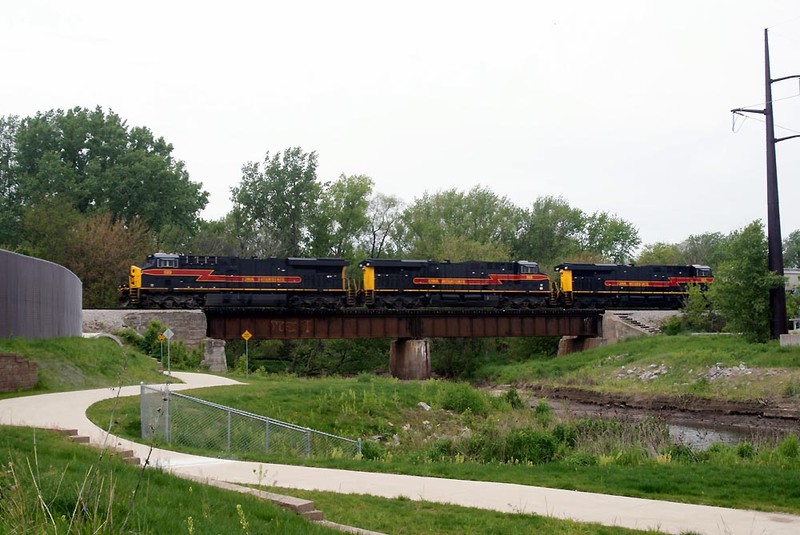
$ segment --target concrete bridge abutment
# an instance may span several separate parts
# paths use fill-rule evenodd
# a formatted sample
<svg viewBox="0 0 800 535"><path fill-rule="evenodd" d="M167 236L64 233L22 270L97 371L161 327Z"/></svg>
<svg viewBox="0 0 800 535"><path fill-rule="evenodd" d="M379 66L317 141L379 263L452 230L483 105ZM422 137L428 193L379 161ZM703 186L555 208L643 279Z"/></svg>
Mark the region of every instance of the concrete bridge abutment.
<svg viewBox="0 0 800 535"><path fill-rule="evenodd" d="M390 370L393 377L403 380L425 380L431 378L430 347L430 342L426 339L409 339L401 338L391 342L390 349Z"/></svg>

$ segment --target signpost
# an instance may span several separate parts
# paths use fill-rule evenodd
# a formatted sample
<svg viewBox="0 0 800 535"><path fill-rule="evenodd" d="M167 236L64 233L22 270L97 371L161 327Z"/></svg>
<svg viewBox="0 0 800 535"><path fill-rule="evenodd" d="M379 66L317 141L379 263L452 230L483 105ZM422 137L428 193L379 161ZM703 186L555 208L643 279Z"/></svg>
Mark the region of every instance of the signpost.
<svg viewBox="0 0 800 535"><path fill-rule="evenodd" d="M159 333L157 337L160 343L160 361L162 369L163 371L164 364L164 360L163 343L165 339L165 337L163 333Z"/></svg>
<svg viewBox="0 0 800 535"><path fill-rule="evenodd" d="M169 328L167 328L162 335L167 341L167 367L168 375L171 379L170 353L170 341L174 335L174 332Z"/></svg>
<svg viewBox="0 0 800 535"><path fill-rule="evenodd" d="M249 378L249 349L248 345L249 339L253 336L247 329L240 335L245 341L246 354L245 352L246 360L246 378Z"/></svg>

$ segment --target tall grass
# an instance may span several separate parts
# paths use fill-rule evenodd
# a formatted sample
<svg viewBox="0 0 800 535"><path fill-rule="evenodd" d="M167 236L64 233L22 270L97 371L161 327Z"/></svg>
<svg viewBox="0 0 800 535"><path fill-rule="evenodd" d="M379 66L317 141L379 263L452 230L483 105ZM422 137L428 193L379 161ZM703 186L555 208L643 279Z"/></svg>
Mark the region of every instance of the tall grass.
<svg viewBox="0 0 800 535"><path fill-rule="evenodd" d="M0 534L50 533L68 534L169 533L213 534L222 533L332 533L332 531L309 523L296 515L247 495L228 492L205 485L180 479L155 469L146 469L129 465L112 454L101 460L97 449L71 443L64 437L53 432L11 427L0 427Z"/></svg>

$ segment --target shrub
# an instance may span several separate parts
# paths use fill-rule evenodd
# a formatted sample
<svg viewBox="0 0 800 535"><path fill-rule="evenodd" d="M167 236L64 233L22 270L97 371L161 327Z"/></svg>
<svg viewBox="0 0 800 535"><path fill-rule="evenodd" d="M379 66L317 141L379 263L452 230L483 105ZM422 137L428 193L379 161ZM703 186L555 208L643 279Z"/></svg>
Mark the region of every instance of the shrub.
<svg viewBox="0 0 800 535"><path fill-rule="evenodd" d="M569 448L574 448L577 442L578 434L574 427L562 423L558 423L553 428L551 432L555 439L561 444Z"/></svg>
<svg viewBox="0 0 800 535"><path fill-rule="evenodd" d="M698 462L699 459L695 451L689 446L682 444L673 444L668 448L667 453L671 460L692 463Z"/></svg>
<svg viewBox="0 0 800 535"><path fill-rule="evenodd" d="M464 383L442 383L442 387L439 394L439 400L443 409L460 413L464 413L468 410L472 413L478 415L485 415L488 410L488 403L484 394L468 384Z"/></svg>
<svg viewBox="0 0 800 535"><path fill-rule="evenodd" d="M369 441L362 441L361 448L361 454L364 459L371 460L376 460L380 459L383 455L384 451L383 447L377 442L367 440Z"/></svg>
<svg viewBox="0 0 800 535"><path fill-rule="evenodd" d="M427 458L432 461L441 461L449 458L453 456L455 452L454 446L451 440L446 438L440 438L433 443L427 450Z"/></svg>
<svg viewBox="0 0 800 535"><path fill-rule="evenodd" d="M647 452L643 448L635 447L630 447L616 453L613 458L613 464L620 466L637 466L639 465L648 458Z"/></svg>
<svg viewBox="0 0 800 535"><path fill-rule="evenodd" d="M662 324L660 328L663 333L667 335L672 336L677 335L684 332L685 328L683 320L680 316L671 316L665 320Z"/></svg>
<svg viewBox="0 0 800 535"><path fill-rule="evenodd" d="M524 407L524 403L517 391L513 386L500 397L506 402L514 409L520 409Z"/></svg>
<svg viewBox="0 0 800 535"><path fill-rule="evenodd" d="M736 453L740 458L745 459L752 459L755 455L755 448L753 444L748 441L739 443L736 447Z"/></svg>
<svg viewBox="0 0 800 535"><path fill-rule="evenodd" d="M552 412L552 408L546 400L540 400L537 404L534 409L534 414L537 421L542 427L548 427L552 420L553 413Z"/></svg>
<svg viewBox="0 0 800 535"><path fill-rule="evenodd" d="M504 461L510 461L531 462L535 464L539 464L549 462L555 458L555 454L557 450L557 443L553 436L548 433L541 432L525 428L511 430L505 437Z"/></svg>
<svg viewBox="0 0 800 535"><path fill-rule="evenodd" d="M800 456L800 440L796 434L792 433L778 443L776 450L779 454L788 459L793 461L798 459Z"/></svg>

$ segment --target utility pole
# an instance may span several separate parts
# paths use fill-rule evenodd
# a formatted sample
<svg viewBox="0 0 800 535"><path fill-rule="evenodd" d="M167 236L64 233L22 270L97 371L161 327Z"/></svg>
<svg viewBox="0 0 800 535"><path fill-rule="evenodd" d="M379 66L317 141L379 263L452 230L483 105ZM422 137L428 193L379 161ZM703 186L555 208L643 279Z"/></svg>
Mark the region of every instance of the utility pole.
<svg viewBox="0 0 800 535"><path fill-rule="evenodd" d="M800 74L775 79L771 79L768 34L768 29L764 29L765 49L765 88L766 100L765 109L761 110L739 108L731 110L733 114L755 113L764 115L766 120L766 153L767 175L767 227L769 255L768 260L768 268L780 276L784 275L782 244L775 146L777 142L799 137L799 134L781 138L775 138L772 93L771 87L773 83L789 79L800 78ZM784 284L770 290L771 330L771 338L779 338L781 334L787 333L787 322Z"/></svg>

